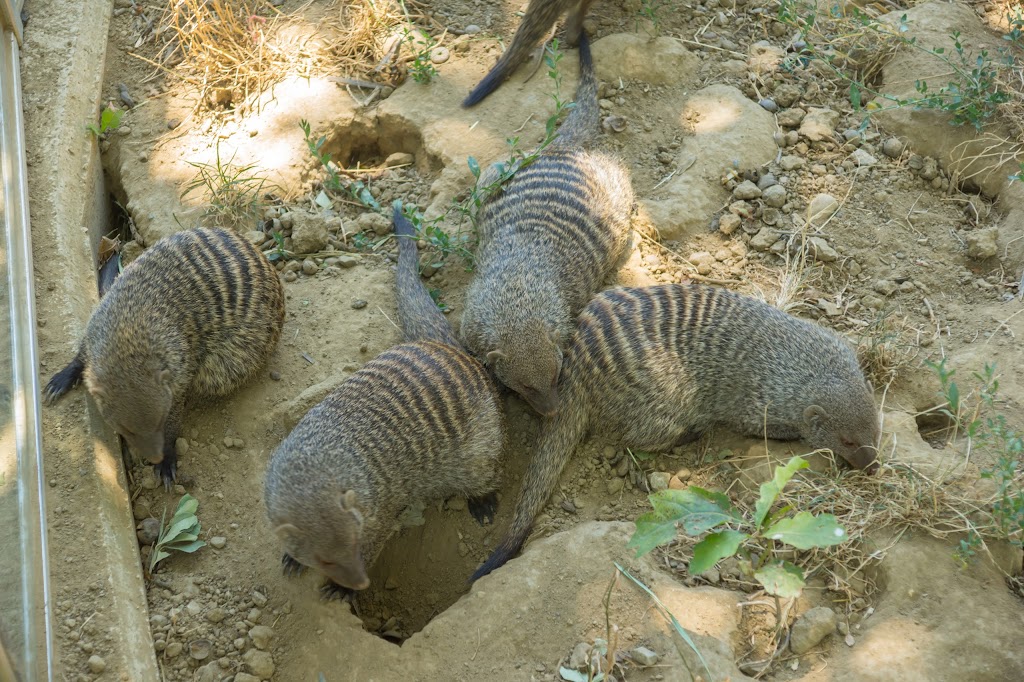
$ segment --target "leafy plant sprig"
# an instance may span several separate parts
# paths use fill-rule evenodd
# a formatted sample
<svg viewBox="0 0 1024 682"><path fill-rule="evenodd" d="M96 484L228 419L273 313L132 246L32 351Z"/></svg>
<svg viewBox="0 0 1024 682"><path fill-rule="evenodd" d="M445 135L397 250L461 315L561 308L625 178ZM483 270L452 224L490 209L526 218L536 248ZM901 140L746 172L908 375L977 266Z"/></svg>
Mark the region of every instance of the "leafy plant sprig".
<svg viewBox="0 0 1024 682"><path fill-rule="evenodd" d="M207 544L198 538L201 531L201 526L196 514L199 502L187 492L179 502L170 522L164 525L165 518L161 518L161 531L150 555L149 574L153 573L158 563L169 556L171 551L187 553L193 553Z"/></svg>
<svg viewBox="0 0 1024 682"><path fill-rule="evenodd" d="M799 596L806 582L802 569L791 562L774 557L775 543L780 542L800 550L831 546L847 541L848 535L832 514L812 514L804 510L789 516L792 506L786 505L772 513L771 509L785 486L797 471L809 467L802 457L794 457L784 466L776 467L772 480L762 484L753 514L743 514L734 507L726 495L694 486L681 490L662 490L649 496L654 510L640 516L636 522L637 529L628 544L640 556L675 539L679 524L687 535L697 537L721 526L733 526L742 530L728 528L708 534L696 545L688 571L694 576L711 569L720 561L734 555L739 556L741 570L758 581L770 595L786 598ZM747 545L754 545L759 551L751 552Z"/></svg>
<svg viewBox="0 0 1024 682"><path fill-rule="evenodd" d="M340 194L347 194L365 207L380 211L380 206L367 187L361 180L344 180L331 159L330 154L322 149L327 140L325 134L314 140L311 135L311 127L307 120L302 119L299 124L304 136L305 142L310 153L321 165L325 169L327 176L323 183L324 189L328 192L334 192ZM317 197L317 204L330 203L325 194L323 199Z"/></svg>
<svg viewBox="0 0 1024 682"><path fill-rule="evenodd" d="M93 124L87 125L87 129L98 138L104 136L110 131L116 130L119 126L125 112L122 110L108 106L103 109L100 116L99 125Z"/></svg>

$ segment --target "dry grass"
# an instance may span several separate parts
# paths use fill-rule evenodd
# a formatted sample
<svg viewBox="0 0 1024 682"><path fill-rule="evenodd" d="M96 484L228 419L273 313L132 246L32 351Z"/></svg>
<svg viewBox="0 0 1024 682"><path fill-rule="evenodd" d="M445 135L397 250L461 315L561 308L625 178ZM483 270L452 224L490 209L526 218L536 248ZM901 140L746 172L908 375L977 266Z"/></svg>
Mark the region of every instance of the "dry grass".
<svg viewBox="0 0 1024 682"><path fill-rule="evenodd" d="M257 97L288 76L310 77L332 73L373 79L388 67L392 69L398 64L397 53L403 38L417 20L427 20L415 2L400 0L335 0L317 23L311 23L305 16L321 14L311 11L313 0L285 15L275 10L265 0L168 0L152 33L158 46L154 59L141 58L157 67L158 72L172 71L199 92L199 107L215 108L229 103L236 107L254 102Z"/></svg>
<svg viewBox="0 0 1024 682"><path fill-rule="evenodd" d="M912 365L920 352L917 330L910 326L905 318L899 318L890 310L878 314L861 333L856 346L856 351L859 362L867 377L874 386L885 386L896 380L901 372Z"/></svg>

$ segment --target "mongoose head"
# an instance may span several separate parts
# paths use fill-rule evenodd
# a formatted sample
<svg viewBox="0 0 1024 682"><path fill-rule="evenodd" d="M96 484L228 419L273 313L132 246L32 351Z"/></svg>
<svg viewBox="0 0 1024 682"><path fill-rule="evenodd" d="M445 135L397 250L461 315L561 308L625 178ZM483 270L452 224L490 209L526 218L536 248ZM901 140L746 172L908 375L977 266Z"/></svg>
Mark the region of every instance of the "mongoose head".
<svg viewBox="0 0 1024 682"><path fill-rule="evenodd" d="M487 354L487 361L500 381L527 401L533 409L543 416L550 417L557 413L559 404L557 385L563 358L557 333L538 320L523 326L516 339L502 339L500 346Z"/></svg>
<svg viewBox="0 0 1024 682"><path fill-rule="evenodd" d="M104 420L124 438L133 454L137 457L152 464L163 462L164 434L165 425L173 404L170 370L163 368L142 370L134 372L123 366L112 372L99 372L86 368L84 379L88 391L93 398Z"/></svg>
<svg viewBox="0 0 1024 682"><path fill-rule="evenodd" d="M854 467L874 474L878 467L877 455L880 432L879 418L869 387L865 386L865 390L853 396L847 391L820 400L804 409L803 438L815 448L829 449Z"/></svg>
<svg viewBox="0 0 1024 682"><path fill-rule="evenodd" d="M357 506L357 495L352 489L331 496L313 513L302 518L301 527L290 522L271 519L276 525L275 532L283 543L285 552L301 564L317 569L337 584L353 590L366 589L370 583L361 549L363 530L363 516Z"/></svg>

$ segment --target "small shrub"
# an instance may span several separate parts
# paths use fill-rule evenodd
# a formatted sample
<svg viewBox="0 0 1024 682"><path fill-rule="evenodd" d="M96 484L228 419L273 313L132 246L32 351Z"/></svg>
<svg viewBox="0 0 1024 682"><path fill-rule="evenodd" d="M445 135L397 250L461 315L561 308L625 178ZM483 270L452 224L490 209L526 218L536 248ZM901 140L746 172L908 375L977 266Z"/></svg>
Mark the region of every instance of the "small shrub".
<svg viewBox="0 0 1024 682"><path fill-rule="evenodd" d="M790 515L792 509L788 504L772 514L771 509L787 483L798 470L809 467L802 457L793 457L786 465L775 468L773 479L762 484L753 514L743 514L733 506L725 494L691 486L684 490L662 490L649 496L654 510L640 516L636 522L637 530L627 545L637 550L638 557L675 539L678 525L690 536L706 536L695 546L689 568L690 575L697 575L711 569L721 560L736 555L740 557L741 570L758 581L769 594L783 598L798 597L805 584L803 570L791 562L775 558L776 541L800 550L836 545L848 541L847 533L831 514L812 514L803 510ZM704 535L719 526L735 526L730 528ZM747 545L753 545L757 551L751 551Z"/></svg>

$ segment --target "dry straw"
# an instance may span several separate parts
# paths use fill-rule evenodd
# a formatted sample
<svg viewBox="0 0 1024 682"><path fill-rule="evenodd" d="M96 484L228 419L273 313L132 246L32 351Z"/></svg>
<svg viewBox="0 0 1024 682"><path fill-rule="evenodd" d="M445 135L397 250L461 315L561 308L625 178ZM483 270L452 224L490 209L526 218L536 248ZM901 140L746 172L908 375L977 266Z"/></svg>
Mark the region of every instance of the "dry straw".
<svg viewBox="0 0 1024 682"><path fill-rule="evenodd" d="M414 21L427 19L416 3L398 0L338 0L319 13L311 0L285 16L263 0L168 0L152 34L158 47L152 59L135 55L157 67L157 72L172 72L198 91L198 107L213 107L229 102L236 106L257 101L258 97L288 76L310 77L334 73L348 76L370 74L393 50L396 35L401 37ZM314 23L306 15L319 17Z"/></svg>

